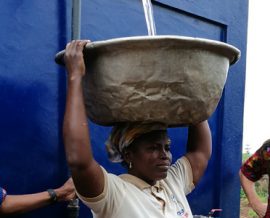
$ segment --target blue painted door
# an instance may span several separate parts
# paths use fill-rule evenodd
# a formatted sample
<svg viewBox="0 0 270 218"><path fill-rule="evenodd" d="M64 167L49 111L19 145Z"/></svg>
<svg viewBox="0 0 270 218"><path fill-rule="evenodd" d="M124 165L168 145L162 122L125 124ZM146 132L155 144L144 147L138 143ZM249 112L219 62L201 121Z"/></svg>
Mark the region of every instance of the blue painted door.
<svg viewBox="0 0 270 218"><path fill-rule="evenodd" d="M66 83L64 69L56 65L53 60L56 52L62 50L71 37L71 1L19 1L0 1L0 7L5 10L0 11L1 40L0 49L0 154L0 185L6 188L10 194L19 194L36 192L59 186L67 179L68 175L64 154L61 132L65 100ZM223 96L216 111L209 120L213 139L213 155L205 175L193 193L188 197L194 214L206 214L211 208L222 208L221 217L239 217L239 185L238 172L241 162L241 152L243 113L245 69L247 17L247 1L191 0L152 0L157 31L161 35L168 34L207 38L229 43L239 48L242 53L241 60L235 65L230 68ZM81 38L89 39L93 41L121 37L143 35L147 34L142 5L140 0L83 0ZM118 174L123 172L123 168L108 161L105 151L104 143L108 136L110 128L98 126L90 122L90 128L95 156L100 163L110 171ZM66 204L62 203L44 208L25 215L17 216L31 218L38 217L42 218L49 217L53 218L66 217ZM185 153L186 128L174 128L169 130L173 144L174 160ZM81 205L80 218L91 217L89 209Z"/></svg>

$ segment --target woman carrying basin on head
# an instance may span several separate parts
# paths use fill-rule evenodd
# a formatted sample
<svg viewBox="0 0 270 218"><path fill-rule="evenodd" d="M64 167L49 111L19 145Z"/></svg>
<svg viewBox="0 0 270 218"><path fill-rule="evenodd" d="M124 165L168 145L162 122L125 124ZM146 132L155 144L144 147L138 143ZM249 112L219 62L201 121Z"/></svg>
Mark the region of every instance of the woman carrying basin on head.
<svg viewBox="0 0 270 218"><path fill-rule="evenodd" d="M91 147L90 138L85 109L81 83L85 72L85 68L82 51L84 47L89 41L73 41L67 44L65 55L65 64L68 75L68 88L63 129L65 149L68 164L71 171L75 186L79 196L84 203L92 210L94 217L104 218L108 217L123 218L130 217L134 218L153 217L157 218L162 217L192 217L192 213L186 199L186 195L191 192L202 176L207 166L211 153L211 135L207 120L189 127L189 132L187 146L187 153L171 166L170 140L167 133L167 129L166 125L159 123L123 123L114 127L110 136L106 144L110 159L115 162L122 162L127 168L127 174L117 176L109 173L101 166L96 161L93 156Z"/></svg>

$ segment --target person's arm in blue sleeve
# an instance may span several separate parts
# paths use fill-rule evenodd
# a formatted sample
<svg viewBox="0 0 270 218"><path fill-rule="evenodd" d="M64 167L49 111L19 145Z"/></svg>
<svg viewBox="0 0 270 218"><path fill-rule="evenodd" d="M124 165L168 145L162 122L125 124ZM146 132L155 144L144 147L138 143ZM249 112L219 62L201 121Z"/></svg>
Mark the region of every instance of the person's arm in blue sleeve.
<svg viewBox="0 0 270 218"><path fill-rule="evenodd" d="M43 207L51 204L54 200L47 191L39 192L39 193L20 195L14 195L4 194L5 190L1 188L1 192L2 196L0 204L0 217L4 217L6 216L24 213ZM64 185L56 189L54 189L55 197L55 202L62 201L68 201L74 198L75 198L75 192L73 183L72 179L69 179Z"/></svg>

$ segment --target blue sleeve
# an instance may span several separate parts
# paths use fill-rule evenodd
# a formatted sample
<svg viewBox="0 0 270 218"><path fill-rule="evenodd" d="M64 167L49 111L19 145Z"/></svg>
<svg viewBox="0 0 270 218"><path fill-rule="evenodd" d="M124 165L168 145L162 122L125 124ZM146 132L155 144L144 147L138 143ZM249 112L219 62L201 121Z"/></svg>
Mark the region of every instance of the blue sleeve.
<svg viewBox="0 0 270 218"><path fill-rule="evenodd" d="M4 190L1 186L0 188L0 205L1 207L2 203L4 200L6 196L6 193L5 188Z"/></svg>

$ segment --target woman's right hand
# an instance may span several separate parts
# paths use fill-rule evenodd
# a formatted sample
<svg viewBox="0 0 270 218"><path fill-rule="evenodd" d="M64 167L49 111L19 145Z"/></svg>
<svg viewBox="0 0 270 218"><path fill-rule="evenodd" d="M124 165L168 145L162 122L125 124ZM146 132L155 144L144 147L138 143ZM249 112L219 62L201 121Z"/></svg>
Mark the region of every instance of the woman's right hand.
<svg viewBox="0 0 270 218"><path fill-rule="evenodd" d="M85 65L83 55L83 50L86 44L92 42L89 40L74 40L67 44L64 57L66 70L67 70L68 74L70 80L73 80L78 77L83 77L85 73Z"/></svg>

